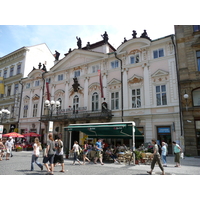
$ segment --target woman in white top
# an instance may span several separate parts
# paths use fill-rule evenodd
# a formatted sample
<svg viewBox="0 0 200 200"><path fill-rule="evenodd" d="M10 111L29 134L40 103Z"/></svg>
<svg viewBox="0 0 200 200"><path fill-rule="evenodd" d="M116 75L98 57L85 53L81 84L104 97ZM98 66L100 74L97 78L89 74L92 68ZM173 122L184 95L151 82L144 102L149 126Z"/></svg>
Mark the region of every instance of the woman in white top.
<svg viewBox="0 0 200 200"><path fill-rule="evenodd" d="M31 163L31 171L35 170L34 169L34 164L33 166L34 162L41 168L42 171L43 169L43 165L37 161L39 156L40 152L39 150L41 145L38 138L35 138L35 141L33 142L35 142L33 146L33 151Z"/></svg>
<svg viewBox="0 0 200 200"><path fill-rule="evenodd" d="M72 149L74 153L74 158L73 165L75 165L75 161L76 161L80 164L78 165L81 165L81 163L78 158L78 155L80 151L78 151L82 148L78 145L78 142L76 141L74 141L74 144Z"/></svg>

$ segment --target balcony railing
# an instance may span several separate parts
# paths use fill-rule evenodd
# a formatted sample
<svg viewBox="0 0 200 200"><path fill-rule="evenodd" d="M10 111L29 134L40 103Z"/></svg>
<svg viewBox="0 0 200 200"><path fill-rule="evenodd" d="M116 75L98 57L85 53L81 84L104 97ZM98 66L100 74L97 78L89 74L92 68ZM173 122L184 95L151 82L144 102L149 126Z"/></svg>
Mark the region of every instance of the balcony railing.
<svg viewBox="0 0 200 200"><path fill-rule="evenodd" d="M84 120L101 119L108 120L112 119L112 111L107 109L107 110L88 111L72 111L64 113L57 111L52 114L52 116L47 114L48 115L42 115L40 121L44 122L49 121L77 121Z"/></svg>

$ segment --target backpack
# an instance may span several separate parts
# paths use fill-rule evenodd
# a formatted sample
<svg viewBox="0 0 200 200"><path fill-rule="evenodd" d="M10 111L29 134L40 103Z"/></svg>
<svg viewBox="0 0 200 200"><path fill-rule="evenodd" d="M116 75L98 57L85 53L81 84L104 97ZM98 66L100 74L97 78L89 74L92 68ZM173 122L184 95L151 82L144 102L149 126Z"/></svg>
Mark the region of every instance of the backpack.
<svg viewBox="0 0 200 200"><path fill-rule="evenodd" d="M57 149L58 152L60 153L63 146L61 141L57 141L55 145Z"/></svg>

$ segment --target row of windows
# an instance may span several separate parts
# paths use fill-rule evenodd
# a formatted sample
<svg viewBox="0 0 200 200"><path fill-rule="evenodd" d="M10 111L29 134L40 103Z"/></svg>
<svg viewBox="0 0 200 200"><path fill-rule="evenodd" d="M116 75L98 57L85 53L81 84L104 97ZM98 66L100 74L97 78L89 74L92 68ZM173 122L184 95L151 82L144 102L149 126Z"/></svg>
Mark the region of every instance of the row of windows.
<svg viewBox="0 0 200 200"><path fill-rule="evenodd" d="M14 67L12 67L10 68L10 72L8 75L8 69L4 69L4 73L2 74L1 70L0 72L0 78L3 74L4 79L10 77L14 76ZM21 73L21 64L16 66L18 67L17 68L16 75Z"/></svg>

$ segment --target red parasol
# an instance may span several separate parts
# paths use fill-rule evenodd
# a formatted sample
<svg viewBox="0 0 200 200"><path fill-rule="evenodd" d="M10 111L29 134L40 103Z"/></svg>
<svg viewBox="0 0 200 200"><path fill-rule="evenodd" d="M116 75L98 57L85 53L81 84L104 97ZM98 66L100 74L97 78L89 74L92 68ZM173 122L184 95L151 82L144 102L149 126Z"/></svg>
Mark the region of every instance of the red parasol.
<svg viewBox="0 0 200 200"><path fill-rule="evenodd" d="M23 134L24 137L39 137L42 136L34 132L30 132L30 133Z"/></svg>
<svg viewBox="0 0 200 200"><path fill-rule="evenodd" d="M15 132L11 132L11 133L4 134L1 136L6 137L14 137L12 138L19 137L24 137L24 136L20 134Z"/></svg>

